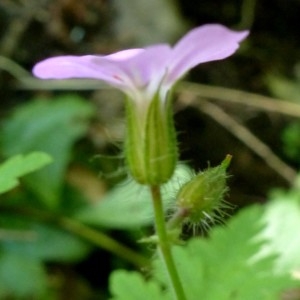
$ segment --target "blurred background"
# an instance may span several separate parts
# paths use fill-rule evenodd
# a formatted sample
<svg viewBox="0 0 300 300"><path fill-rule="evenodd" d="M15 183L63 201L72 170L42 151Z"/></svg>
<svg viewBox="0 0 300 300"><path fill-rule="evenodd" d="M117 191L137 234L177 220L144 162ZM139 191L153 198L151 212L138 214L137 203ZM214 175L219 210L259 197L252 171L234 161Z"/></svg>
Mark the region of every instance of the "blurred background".
<svg viewBox="0 0 300 300"><path fill-rule="evenodd" d="M51 154L55 163L32 175L26 176L19 187L1 196L0 203L0 299L107 299L108 272L116 268L134 268L140 265L139 258L129 260L105 248L96 233L103 232L140 255L147 254L148 249L136 245L135 240L152 231L148 224L125 224L105 219L104 213L93 215L88 208L101 202L104 196L126 177L122 152L122 143L124 132L124 109L123 95L117 91L83 81L42 82L32 77L31 70L34 64L47 57L61 55L108 54L125 48L140 47L161 42L173 44L191 28L208 23L220 23L236 30L250 29L250 35L235 55L225 60L199 65L175 89L174 112L182 160L198 171L221 162L228 152L233 155L229 181L230 193L226 199L236 207L230 214L247 205L266 202L271 189L294 186L300 162L300 57L299 0L260 0L195 1L165 0L0 0L0 85L1 113L0 153L2 161L16 154L39 150ZM105 207L106 214L118 219L118 214Z"/></svg>

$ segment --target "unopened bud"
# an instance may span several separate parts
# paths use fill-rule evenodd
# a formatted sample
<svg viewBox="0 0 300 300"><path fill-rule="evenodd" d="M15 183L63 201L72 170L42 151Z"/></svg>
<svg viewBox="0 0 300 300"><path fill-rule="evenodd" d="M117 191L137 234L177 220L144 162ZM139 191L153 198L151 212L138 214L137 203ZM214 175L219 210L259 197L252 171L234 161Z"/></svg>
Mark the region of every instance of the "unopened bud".
<svg viewBox="0 0 300 300"><path fill-rule="evenodd" d="M193 223L197 223L202 221L221 205L228 188L226 184L226 179L227 177L226 170L231 160L231 156L227 155L223 162L219 166L207 169L197 175L181 187L177 196L177 201L176 205L178 209L178 212L184 212L184 216L185 220L188 220Z"/></svg>

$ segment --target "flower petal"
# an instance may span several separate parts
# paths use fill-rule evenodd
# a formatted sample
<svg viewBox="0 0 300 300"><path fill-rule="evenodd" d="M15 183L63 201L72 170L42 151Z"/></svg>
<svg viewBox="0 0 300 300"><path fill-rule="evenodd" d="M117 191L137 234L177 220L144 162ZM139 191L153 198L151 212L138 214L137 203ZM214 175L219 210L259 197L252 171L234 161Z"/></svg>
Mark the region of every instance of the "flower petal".
<svg viewBox="0 0 300 300"><path fill-rule="evenodd" d="M145 51L141 48L132 48L134 49L121 50L123 51L116 52L112 54L104 56L106 58L111 60L120 61L129 59Z"/></svg>
<svg viewBox="0 0 300 300"><path fill-rule="evenodd" d="M33 67L33 74L37 77L43 79L57 79L80 78L89 78L102 80L110 84L121 88L124 84L118 74L122 72L120 62L127 60L144 51L143 49L130 49L128 50L120 51L110 55L104 56L96 56L92 55L80 56L60 56L47 59L40 62Z"/></svg>
<svg viewBox="0 0 300 300"><path fill-rule="evenodd" d="M42 79L57 79L80 78L89 78L102 80L109 84L118 88L126 92L136 92L137 89L147 89L148 84L157 88L166 70L166 66L171 50L170 46L166 44L159 44L143 49L132 49L120 51L109 55L103 56L85 55L87 56L60 56L47 59L35 65L33 69L33 74Z"/></svg>
<svg viewBox="0 0 300 300"><path fill-rule="evenodd" d="M157 88L161 81L167 70L167 64L172 50L170 46L166 44L158 44L145 48L143 52L127 60L120 63L122 70L137 88L144 88L150 84L152 85L154 81Z"/></svg>
<svg viewBox="0 0 300 300"><path fill-rule="evenodd" d="M247 31L236 32L218 24L207 25L201 26L192 30L183 37L175 46L173 50L172 55L169 61L169 70L168 75L166 78L166 85L172 85L190 69L201 63L223 59L233 54L239 48L239 42L246 38L249 32Z"/></svg>

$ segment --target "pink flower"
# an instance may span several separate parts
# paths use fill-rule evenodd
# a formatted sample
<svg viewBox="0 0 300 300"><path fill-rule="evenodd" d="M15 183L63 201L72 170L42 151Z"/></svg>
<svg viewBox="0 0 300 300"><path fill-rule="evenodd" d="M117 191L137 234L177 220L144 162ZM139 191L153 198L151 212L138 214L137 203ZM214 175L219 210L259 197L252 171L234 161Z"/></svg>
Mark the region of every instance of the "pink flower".
<svg viewBox="0 0 300 300"><path fill-rule="evenodd" d="M47 59L35 65L33 71L34 75L40 78L45 79L88 78L94 79L98 79L125 92L130 98L138 103L141 101L151 101L156 93L158 92L161 99L165 99L168 91L184 74L192 68L201 63L223 59L233 54L238 48L241 41L247 37L248 31L235 32L221 25L215 24L199 26L187 33L173 48L166 44L157 44L141 49L130 49L103 56L99 55L73 56L60 56Z"/></svg>
<svg viewBox="0 0 300 300"><path fill-rule="evenodd" d="M172 86L189 70L200 63L223 59L234 53L239 48L239 43L248 35L248 31L234 32L221 25L206 25L193 29L182 38L173 48L166 44L159 44L150 46L143 49L131 49L104 56L97 55L75 56L62 56L47 59L37 64L33 70L34 75L43 79L88 78L101 80L125 92L128 96L126 109L127 115L127 131L125 145L125 157L132 177L141 184L158 185L167 182L173 174L177 161L177 146L175 129L173 123L170 99L167 95Z"/></svg>

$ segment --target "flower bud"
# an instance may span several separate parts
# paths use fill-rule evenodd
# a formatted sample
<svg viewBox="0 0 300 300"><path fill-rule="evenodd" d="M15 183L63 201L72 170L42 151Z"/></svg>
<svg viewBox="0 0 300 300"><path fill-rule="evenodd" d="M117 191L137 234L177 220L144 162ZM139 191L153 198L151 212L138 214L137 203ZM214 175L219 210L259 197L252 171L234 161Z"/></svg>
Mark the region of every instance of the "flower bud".
<svg viewBox="0 0 300 300"><path fill-rule="evenodd" d="M231 155L227 155L224 161L219 166L207 169L197 175L188 182L182 186L177 195L177 214L184 212L184 219L193 223L197 223L202 221L212 214L218 208L222 207L222 202L225 194L228 190L226 183L227 176L226 171L231 159Z"/></svg>
<svg viewBox="0 0 300 300"><path fill-rule="evenodd" d="M176 137L171 108L170 101L162 101L157 94L156 94L150 103L142 105L134 101L127 101L127 130L125 148L125 153L129 169L132 176L136 181L142 184L153 185L158 185L167 182L171 177L174 171L177 160L177 148Z"/></svg>

